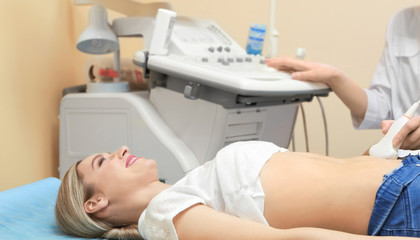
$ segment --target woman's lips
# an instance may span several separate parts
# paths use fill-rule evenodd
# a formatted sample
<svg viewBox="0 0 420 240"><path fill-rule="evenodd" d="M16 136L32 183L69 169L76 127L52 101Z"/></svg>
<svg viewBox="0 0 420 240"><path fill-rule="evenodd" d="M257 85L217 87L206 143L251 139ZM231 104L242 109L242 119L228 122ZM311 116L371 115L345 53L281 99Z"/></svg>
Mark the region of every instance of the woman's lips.
<svg viewBox="0 0 420 240"><path fill-rule="evenodd" d="M131 156L127 157L126 164L126 168L130 167L133 163L134 165L134 162L140 159L141 159L141 157L137 157L134 155L129 155Z"/></svg>

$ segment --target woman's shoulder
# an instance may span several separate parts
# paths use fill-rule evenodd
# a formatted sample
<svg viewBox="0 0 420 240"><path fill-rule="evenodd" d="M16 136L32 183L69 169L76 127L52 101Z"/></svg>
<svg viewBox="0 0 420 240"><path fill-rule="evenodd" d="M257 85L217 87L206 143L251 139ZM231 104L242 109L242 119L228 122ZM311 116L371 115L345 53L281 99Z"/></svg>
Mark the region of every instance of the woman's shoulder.
<svg viewBox="0 0 420 240"><path fill-rule="evenodd" d="M410 57L416 55L419 51L419 44L418 39L420 35L420 6L413 6L401 10L392 16L388 24L386 36L387 41L391 48L394 55L402 57Z"/></svg>
<svg viewBox="0 0 420 240"><path fill-rule="evenodd" d="M419 32L417 26L419 26L420 24L420 6L414 6L412 7L404 8L393 15L389 21L388 26L388 31L400 34L401 35L406 35L412 33L416 33L417 34ZM414 27L416 31L412 32L410 31Z"/></svg>
<svg viewBox="0 0 420 240"><path fill-rule="evenodd" d="M196 204L205 204L204 200L198 196L195 189L187 186L177 186L176 184L166 189L153 198L148 205L139 218L138 225L140 233L145 239L178 239L176 231L173 222L173 218L181 212Z"/></svg>
<svg viewBox="0 0 420 240"><path fill-rule="evenodd" d="M401 18L405 18L409 17L410 18L415 16L419 14L420 12L420 6L414 5L416 6L407 7L400 10L396 13L394 14L392 18L397 19Z"/></svg>

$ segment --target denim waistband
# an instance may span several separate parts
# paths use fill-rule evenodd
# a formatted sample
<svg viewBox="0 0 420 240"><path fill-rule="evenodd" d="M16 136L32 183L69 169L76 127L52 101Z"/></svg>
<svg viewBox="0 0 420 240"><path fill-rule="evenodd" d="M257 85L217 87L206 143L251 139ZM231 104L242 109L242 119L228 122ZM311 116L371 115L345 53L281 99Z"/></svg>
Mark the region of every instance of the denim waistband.
<svg viewBox="0 0 420 240"><path fill-rule="evenodd" d="M385 175L384 180L377 192L376 196L375 203L368 227L368 235L378 235L388 218L403 191L416 177L420 175L420 160L418 155L414 156L410 155L402 161L402 165L398 168L394 169L391 173Z"/></svg>

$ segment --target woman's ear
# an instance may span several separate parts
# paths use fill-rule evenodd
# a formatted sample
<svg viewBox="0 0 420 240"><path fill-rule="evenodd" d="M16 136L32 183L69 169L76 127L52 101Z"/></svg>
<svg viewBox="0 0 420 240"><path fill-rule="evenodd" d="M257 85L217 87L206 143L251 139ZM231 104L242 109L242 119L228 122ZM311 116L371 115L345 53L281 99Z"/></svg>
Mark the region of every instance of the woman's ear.
<svg viewBox="0 0 420 240"><path fill-rule="evenodd" d="M105 209L108 205L108 199L102 194L94 194L92 197L87 200L84 204L84 209L86 213L90 214L98 212L101 210Z"/></svg>

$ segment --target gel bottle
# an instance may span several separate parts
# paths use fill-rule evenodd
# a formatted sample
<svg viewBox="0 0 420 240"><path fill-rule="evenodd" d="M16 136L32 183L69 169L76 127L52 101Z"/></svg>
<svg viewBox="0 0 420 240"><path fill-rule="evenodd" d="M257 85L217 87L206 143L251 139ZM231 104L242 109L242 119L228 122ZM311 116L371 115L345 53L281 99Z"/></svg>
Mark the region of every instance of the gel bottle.
<svg viewBox="0 0 420 240"><path fill-rule="evenodd" d="M262 55L262 51L264 43L264 40L266 32L266 26L261 24L252 24L250 27L248 39L246 49L247 54L258 55Z"/></svg>

